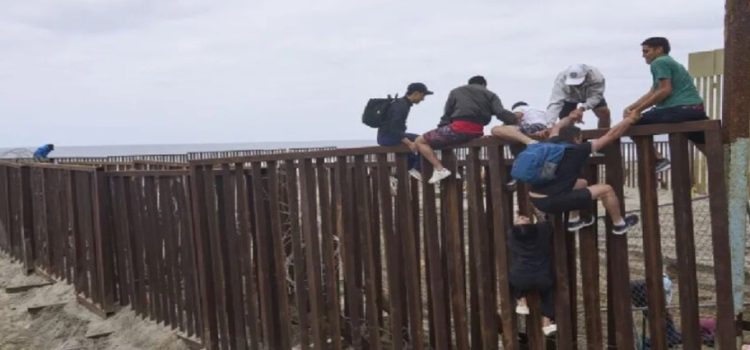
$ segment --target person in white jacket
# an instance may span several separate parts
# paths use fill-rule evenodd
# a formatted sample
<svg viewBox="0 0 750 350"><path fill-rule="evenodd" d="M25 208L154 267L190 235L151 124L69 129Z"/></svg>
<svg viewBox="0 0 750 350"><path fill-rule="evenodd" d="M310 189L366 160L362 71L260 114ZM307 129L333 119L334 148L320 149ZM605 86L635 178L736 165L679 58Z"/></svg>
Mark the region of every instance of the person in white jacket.
<svg viewBox="0 0 750 350"><path fill-rule="evenodd" d="M605 79L601 72L594 66L583 64L575 64L570 66L558 74L555 80L547 110L551 115L556 116L562 119L571 116L576 117L583 114L586 110L592 110L598 119L598 128L610 128L610 111L608 106L604 97L605 85Z"/></svg>

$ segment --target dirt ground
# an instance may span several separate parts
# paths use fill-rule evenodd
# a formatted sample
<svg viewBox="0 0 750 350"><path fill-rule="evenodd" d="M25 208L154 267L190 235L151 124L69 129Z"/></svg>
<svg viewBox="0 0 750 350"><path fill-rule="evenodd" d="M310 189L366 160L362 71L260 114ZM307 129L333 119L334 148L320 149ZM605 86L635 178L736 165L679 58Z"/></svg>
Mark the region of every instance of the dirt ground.
<svg viewBox="0 0 750 350"><path fill-rule="evenodd" d="M64 282L57 281L53 284L17 293L7 293L5 288L48 282L43 277L33 274L29 276L24 275L20 263L12 262L8 255L0 252L0 350L31 350L38 349L48 350L149 349L179 350L189 348L171 329L136 316L134 312L128 308L121 309L105 321L76 302L73 287ZM113 332L97 338L86 337L90 335ZM34 312L33 307L53 305Z"/></svg>

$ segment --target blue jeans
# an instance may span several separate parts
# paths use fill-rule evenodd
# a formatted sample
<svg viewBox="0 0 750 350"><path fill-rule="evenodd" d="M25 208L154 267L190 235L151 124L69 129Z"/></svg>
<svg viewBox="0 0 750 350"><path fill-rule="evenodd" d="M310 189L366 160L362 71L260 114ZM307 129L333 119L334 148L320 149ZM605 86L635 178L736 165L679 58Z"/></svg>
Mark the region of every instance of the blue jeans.
<svg viewBox="0 0 750 350"><path fill-rule="evenodd" d="M389 134L381 133L379 132L377 136L377 141L378 145L383 146L396 146L402 144L401 137ZM407 159L408 165L408 169L414 169L419 170L421 169L419 160L420 160L419 154L410 152ZM405 133L403 136L414 142L418 135L411 133Z"/></svg>
<svg viewBox="0 0 750 350"><path fill-rule="evenodd" d="M660 108L653 108L643 113L641 118L635 125L643 125L661 123L676 123L694 121L709 120L701 103L696 105L689 105ZM705 134L701 131L696 132L692 132L687 135L690 140L697 144L705 144Z"/></svg>

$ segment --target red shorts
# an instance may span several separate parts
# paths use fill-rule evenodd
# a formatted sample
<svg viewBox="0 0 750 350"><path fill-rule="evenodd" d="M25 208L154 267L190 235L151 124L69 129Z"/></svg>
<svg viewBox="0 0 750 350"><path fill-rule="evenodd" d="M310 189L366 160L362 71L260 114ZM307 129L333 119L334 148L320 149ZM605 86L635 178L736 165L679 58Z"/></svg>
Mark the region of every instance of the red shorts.
<svg viewBox="0 0 750 350"><path fill-rule="evenodd" d="M444 147L467 142L471 140L482 136L482 133L464 133L455 131L449 124L432 130L422 135L423 137L431 147Z"/></svg>

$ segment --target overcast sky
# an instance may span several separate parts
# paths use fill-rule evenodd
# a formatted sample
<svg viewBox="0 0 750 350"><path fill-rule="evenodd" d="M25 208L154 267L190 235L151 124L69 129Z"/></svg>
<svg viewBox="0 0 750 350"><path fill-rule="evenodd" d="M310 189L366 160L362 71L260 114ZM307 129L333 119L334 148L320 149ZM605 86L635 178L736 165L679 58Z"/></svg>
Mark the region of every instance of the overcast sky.
<svg viewBox="0 0 750 350"><path fill-rule="evenodd" d="M482 74L507 107L519 99L545 108L555 75L571 63L586 63L599 67L608 80L605 96L612 108L614 121L620 120L623 107L644 93L650 84L649 69L641 57L640 42L648 36L668 36L673 46L672 56L687 66L687 53L723 47L724 2L707 0L539 1L334 1L58 0L34 1L0 0L0 147L34 146L48 142L66 145L197 143L374 139L375 130L361 124L361 114L367 98L396 92L403 94L408 82L423 81L435 94L413 108L408 120L409 130L420 134L436 126L448 92L476 74ZM595 127L594 115L586 115L587 127Z"/></svg>

